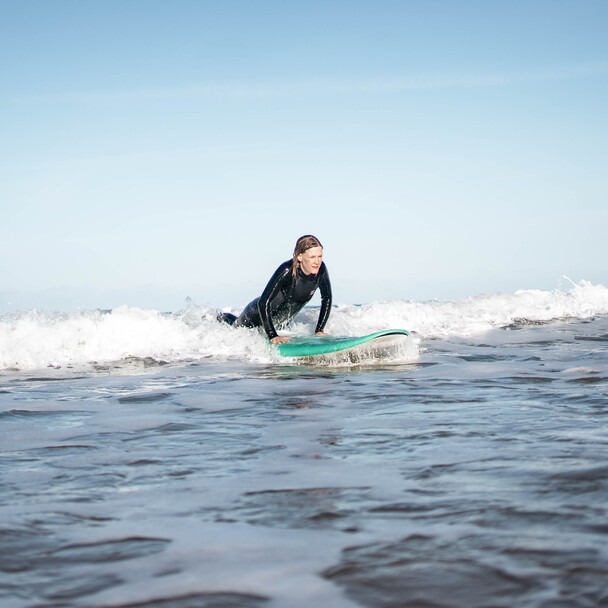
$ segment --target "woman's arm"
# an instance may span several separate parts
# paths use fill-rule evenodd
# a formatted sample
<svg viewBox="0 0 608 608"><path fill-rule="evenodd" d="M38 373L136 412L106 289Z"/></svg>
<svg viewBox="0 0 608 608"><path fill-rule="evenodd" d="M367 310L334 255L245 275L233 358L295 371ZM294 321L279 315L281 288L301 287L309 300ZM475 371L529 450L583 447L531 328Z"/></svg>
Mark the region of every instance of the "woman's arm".
<svg viewBox="0 0 608 608"><path fill-rule="evenodd" d="M261 321L269 339L273 343L277 343L288 340L288 338L280 339L273 324L271 316L271 305L272 301L286 284L291 280L291 276L292 262L289 260L280 265L272 276L259 299L258 305L258 309Z"/></svg>
<svg viewBox="0 0 608 608"><path fill-rule="evenodd" d="M332 302L332 290L328 272L324 263L323 262L319 271L320 275L319 280L319 286L321 294L321 307L315 333L320 334L324 334L324 328L330 315Z"/></svg>

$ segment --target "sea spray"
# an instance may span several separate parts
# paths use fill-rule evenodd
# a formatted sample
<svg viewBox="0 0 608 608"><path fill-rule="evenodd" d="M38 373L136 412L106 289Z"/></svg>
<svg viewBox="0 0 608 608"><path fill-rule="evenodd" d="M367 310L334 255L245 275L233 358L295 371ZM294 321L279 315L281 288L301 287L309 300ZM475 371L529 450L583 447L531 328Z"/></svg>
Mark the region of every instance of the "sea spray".
<svg viewBox="0 0 608 608"><path fill-rule="evenodd" d="M187 301L183 310L172 313L161 313L155 310L124 306L108 311L95 310L69 314L50 311L32 311L3 315L0 319L0 370L20 371L50 367L75 367L134 359L169 363L207 358L234 359L260 363L276 363L279 359L261 332L249 329L234 329L215 320L217 309ZM335 336L356 336L391 328L409 329L417 339L457 336L464 337L515 324L542 323L554 320L583 319L608 313L608 288L583 281L577 284L570 282L568 290L521 290L511 294L480 295L455 301L430 301L426 302L391 300L360 305L340 304L334 307L326 331ZM305 335L313 332L319 308L309 307L303 310L283 333L287 335ZM415 357L415 349L408 354Z"/></svg>
<svg viewBox="0 0 608 608"><path fill-rule="evenodd" d="M85 311L73 314L31 311L17 315L6 316L0 320L0 369L33 369L51 366L78 366L83 364L123 360L127 358L148 358L158 361L172 362L191 359L195 360L212 356L238 356L254 350L262 353L266 345L264 340L255 332L241 332L236 343L231 330L205 318L201 308L197 326L187 322L183 313L162 314L157 311L124 306L109 311Z"/></svg>

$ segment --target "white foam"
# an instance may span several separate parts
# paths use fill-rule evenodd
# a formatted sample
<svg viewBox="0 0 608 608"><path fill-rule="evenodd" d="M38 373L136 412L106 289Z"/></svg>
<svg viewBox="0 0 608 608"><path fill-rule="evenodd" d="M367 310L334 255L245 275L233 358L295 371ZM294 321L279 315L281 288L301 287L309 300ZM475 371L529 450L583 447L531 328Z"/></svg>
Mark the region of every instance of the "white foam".
<svg viewBox="0 0 608 608"><path fill-rule="evenodd" d="M586 281L575 284L570 281L571 287L566 291L519 290L512 294L481 295L460 300L443 302L438 301L422 302L397 300L356 306L348 305L340 306L330 319L327 330L331 333L350 335L372 332L390 327L410 329L425 337L471 336L495 328L521 322L544 322L563 319L583 319L608 313L608 289L601 285L594 285Z"/></svg>
<svg viewBox="0 0 608 608"><path fill-rule="evenodd" d="M218 310L189 303L184 310L171 314L162 314L155 310L123 306L110 311L85 311L74 314L34 310L0 317L0 370L30 370L51 367L76 367L94 363L123 361L132 358L171 362L209 358L239 359L259 363L270 363L280 361L261 333L255 330L234 329L215 320ZM583 281L577 284L572 283L567 291L520 290L512 294L483 295L449 302L422 302L395 300L359 305L343 304L334 308L326 329L332 335L355 336L390 328L411 329L422 337L469 336L520 321L539 322L569 318L583 319L608 313L608 288ZM298 316L286 334L296 335L313 333L319 309L307 308ZM415 356L415 349L408 351L408 356Z"/></svg>
<svg viewBox="0 0 608 608"><path fill-rule="evenodd" d="M0 369L35 369L53 366L78 366L86 363L119 361L131 357L171 362L190 359L195 360L213 356L246 357L255 360L270 360L267 342L255 331L233 332L231 328L209 319L208 309L198 308L196 324L192 322L193 310L165 316L157 311L123 306L109 312L87 311L76 314L31 311L15 315L5 315L0 321Z"/></svg>

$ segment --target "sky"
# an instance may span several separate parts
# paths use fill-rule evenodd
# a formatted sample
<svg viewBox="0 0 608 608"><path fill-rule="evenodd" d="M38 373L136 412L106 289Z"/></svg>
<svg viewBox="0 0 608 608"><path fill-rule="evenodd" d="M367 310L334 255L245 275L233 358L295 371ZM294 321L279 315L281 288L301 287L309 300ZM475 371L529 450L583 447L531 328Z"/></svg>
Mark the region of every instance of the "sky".
<svg viewBox="0 0 608 608"><path fill-rule="evenodd" d="M336 304L390 300L452 300L488 293L511 293L520 289L557 290L566 278L608 285L608 3L603 0L306 0L227 0L223 2L200 0L0 0L0 314L28 309L73 311L126 305L170 311L182 309L187 300L224 309L241 307L259 294L278 265L290 257L298 236L313 233L322 241Z"/></svg>

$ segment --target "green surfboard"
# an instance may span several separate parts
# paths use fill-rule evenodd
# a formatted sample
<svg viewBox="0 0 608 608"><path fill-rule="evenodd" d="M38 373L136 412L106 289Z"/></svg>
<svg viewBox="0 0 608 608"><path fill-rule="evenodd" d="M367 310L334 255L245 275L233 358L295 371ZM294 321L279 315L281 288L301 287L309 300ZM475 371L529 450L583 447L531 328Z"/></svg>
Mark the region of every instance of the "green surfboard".
<svg viewBox="0 0 608 608"><path fill-rule="evenodd" d="M365 351L373 355L374 351L385 350L389 347L397 345L409 337L409 331L401 329L390 329L359 337L312 336L292 338L289 342L283 343L276 346L281 356L286 357L304 358L317 357L330 354L357 350L361 353L361 347L367 347Z"/></svg>

